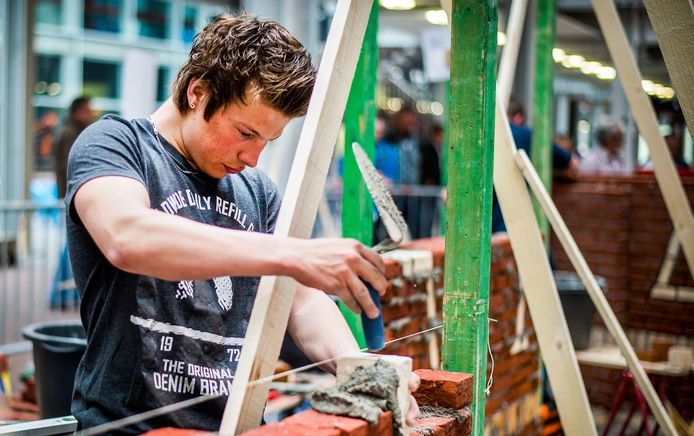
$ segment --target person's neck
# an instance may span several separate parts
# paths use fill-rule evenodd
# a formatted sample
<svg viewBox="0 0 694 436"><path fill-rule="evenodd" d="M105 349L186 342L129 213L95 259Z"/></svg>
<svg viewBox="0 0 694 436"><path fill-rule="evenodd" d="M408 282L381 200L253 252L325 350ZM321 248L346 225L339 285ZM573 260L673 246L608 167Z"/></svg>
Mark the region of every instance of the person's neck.
<svg viewBox="0 0 694 436"><path fill-rule="evenodd" d="M166 140L170 144L188 161L192 161L184 144L181 125L182 127L183 117L170 96L151 116L151 119L155 124L160 136Z"/></svg>

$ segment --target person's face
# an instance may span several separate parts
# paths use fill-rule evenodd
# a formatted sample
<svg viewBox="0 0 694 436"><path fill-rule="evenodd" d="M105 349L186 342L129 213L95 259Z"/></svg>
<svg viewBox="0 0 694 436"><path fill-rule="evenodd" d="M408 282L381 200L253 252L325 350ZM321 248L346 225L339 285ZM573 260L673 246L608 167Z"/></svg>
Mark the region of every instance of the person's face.
<svg viewBox="0 0 694 436"><path fill-rule="evenodd" d="M623 133L621 130L617 130L614 135L612 139L606 141L604 146L609 152L613 153L617 153L621 147L623 142Z"/></svg>
<svg viewBox="0 0 694 436"><path fill-rule="evenodd" d="M207 122L204 118L205 102L204 94L200 95L204 97L193 100L189 96L189 101L195 104L195 108L188 112L183 122L182 135L186 150L197 167L205 173L214 178L221 178L229 174L236 174L248 167L255 167L262 152L268 141L278 138L291 118L261 102L257 96L248 95L245 103L238 102L219 109Z"/></svg>
<svg viewBox="0 0 694 436"><path fill-rule="evenodd" d="M95 116L95 112L90 103L86 103L88 104L83 105L76 110L74 114L74 118L82 125L88 125L93 121Z"/></svg>
<svg viewBox="0 0 694 436"><path fill-rule="evenodd" d="M397 128L400 134L407 135L412 135L415 131L417 126L417 122L416 115L412 112L408 111L404 111L398 114L397 121Z"/></svg>

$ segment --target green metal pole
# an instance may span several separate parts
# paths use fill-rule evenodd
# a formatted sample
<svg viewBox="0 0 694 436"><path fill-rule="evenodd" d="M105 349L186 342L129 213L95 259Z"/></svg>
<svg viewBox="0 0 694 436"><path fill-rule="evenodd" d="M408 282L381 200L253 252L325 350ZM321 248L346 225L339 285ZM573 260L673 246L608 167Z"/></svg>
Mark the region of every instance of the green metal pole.
<svg viewBox="0 0 694 436"><path fill-rule="evenodd" d="M458 0L453 2L452 13L450 131L449 135L447 216L444 306L443 315L444 327L442 353L443 368L447 370L472 373L475 385L473 395L472 415L473 419L472 434L482 435L484 431L484 410L488 333L488 306L490 275L490 240L493 160L498 6L496 0Z"/></svg>
<svg viewBox="0 0 694 436"><path fill-rule="evenodd" d="M379 2L374 1L364 39L360 56L351 88L344 117L345 135L345 152L343 164L342 231L344 237L354 238L369 246L372 246L373 220L373 205L356 163L351 146L352 142L358 142L372 159L375 147L375 131L374 127L376 111L375 99L376 93L378 52L377 39ZM366 347L361 319L341 302L340 309L361 348Z"/></svg>
<svg viewBox="0 0 694 436"><path fill-rule="evenodd" d="M552 150L553 116L553 82L555 68L552 53L555 37L555 22L556 6L554 0L537 0L537 6L535 35L536 49L533 106L533 130L531 152L531 159L535 168L547 190L551 193L552 177ZM546 247L549 247L550 237L548 222L539 204L535 201L535 209L540 229L543 235Z"/></svg>

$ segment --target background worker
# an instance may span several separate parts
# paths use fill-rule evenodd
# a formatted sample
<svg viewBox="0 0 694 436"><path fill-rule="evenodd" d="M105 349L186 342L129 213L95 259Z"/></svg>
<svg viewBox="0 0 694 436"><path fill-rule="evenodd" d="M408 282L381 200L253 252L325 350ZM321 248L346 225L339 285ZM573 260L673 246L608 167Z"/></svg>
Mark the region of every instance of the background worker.
<svg viewBox="0 0 694 436"><path fill-rule="evenodd" d="M177 74L172 96L148 119L127 120L110 114L83 131L70 154L67 198L69 247L77 285L82 301L81 312L88 343L76 376L72 411L82 429L201 395L218 393L226 396L158 418L124 428L123 432L137 433L163 426L217 430L240 356L260 276L265 275L290 276L300 283L291 311L288 328L299 347L315 361L359 350L342 316L326 293L338 295L352 310L375 317L378 313L362 280L369 281L380 294L385 291L384 264L379 255L357 241L344 239L302 239L272 236L281 202L276 187L265 174L254 168L267 142L280 136L288 122L306 112L316 74L304 47L280 25L269 20L225 15L215 19L195 38L188 61ZM410 420L418 413L414 402Z"/></svg>

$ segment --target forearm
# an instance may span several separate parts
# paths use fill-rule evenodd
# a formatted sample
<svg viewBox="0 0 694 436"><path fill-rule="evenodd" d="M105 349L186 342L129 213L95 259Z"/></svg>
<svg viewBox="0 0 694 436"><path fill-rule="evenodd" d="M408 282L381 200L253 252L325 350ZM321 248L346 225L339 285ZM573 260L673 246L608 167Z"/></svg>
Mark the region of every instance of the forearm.
<svg viewBox="0 0 694 436"><path fill-rule="evenodd" d="M331 359L353 352L359 352L359 347L337 306L326 294L315 289L299 286L291 311L288 327L289 331L299 348L314 362ZM332 361L321 366L324 370L334 373L336 369L336 361Z"/></svg>
<svg viewBox="0 0 694 436"><path fill-rule="evenodd" d="M194 280L227 275L235 276L292 275L290 263L296 252L295 247L299 242L290 238L278 238L267 234L227 229L201 223L149 209L122 215L118 222L114 224L109 237L101 239L104 246L100 246L107 258L120 268L129 272L148 275L169 280Z"/></svg>

